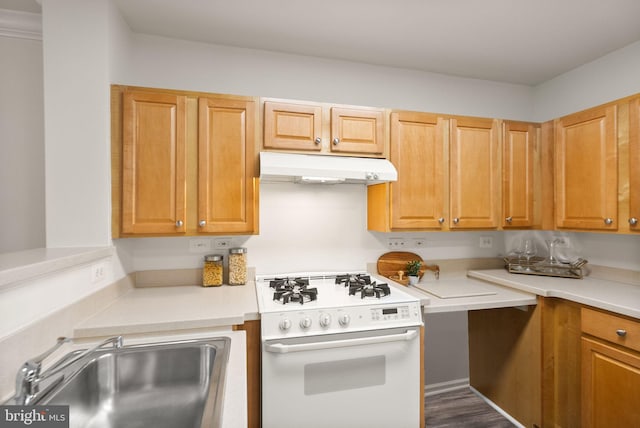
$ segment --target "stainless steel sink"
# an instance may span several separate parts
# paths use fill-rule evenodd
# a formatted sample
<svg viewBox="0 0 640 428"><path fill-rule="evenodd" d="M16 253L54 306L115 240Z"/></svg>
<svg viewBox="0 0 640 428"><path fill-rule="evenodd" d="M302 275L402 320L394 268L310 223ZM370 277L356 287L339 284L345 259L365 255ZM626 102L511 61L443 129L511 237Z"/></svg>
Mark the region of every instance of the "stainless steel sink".
<svg viewBox="0 0 640 428"><path fill-rule="evenodd" d="M37 405L54 404L70 405L70 427L114 427L195 428L216 427L220 425L225 371L228 360L230 338L216 338L215 339L128 346L118 349L104 349L93 352L70 366L65 372L63 381L35 403Z"/></svg>

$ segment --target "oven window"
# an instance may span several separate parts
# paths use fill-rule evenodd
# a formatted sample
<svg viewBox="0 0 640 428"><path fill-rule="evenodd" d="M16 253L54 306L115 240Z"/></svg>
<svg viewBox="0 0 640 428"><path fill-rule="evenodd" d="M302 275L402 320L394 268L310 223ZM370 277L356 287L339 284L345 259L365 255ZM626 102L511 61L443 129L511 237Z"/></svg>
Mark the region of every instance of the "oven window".
<svg viewBox="0 0 640 428"><path fill-rule="evenodd" d="M305 365L304 370L304 389L305 395L311 395L376 386L385 384L385 355L361 358L309 364Z"/></svg>

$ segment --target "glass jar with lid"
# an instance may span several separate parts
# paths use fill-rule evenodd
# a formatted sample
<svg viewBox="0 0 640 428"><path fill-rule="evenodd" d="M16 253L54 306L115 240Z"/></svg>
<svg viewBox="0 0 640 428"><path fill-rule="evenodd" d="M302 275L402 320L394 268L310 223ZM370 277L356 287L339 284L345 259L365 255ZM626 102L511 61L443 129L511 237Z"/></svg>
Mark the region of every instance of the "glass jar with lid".
<svg viewBox="0 0 640 428"><path fill-rule="evenodd" d="M231 248L229 251L228 261L229 269L229 285L246 285L247 273L246 248L239 247L237 248Z"/></svg>
<svg viewBox="0 0 640 428"><path fill-rule="evenodd" d="M213 255L206 255L204 258L204 264L202 274L203 286L207 287L212 286L221 286L223 283L223 255L211 254Z"/></svg>

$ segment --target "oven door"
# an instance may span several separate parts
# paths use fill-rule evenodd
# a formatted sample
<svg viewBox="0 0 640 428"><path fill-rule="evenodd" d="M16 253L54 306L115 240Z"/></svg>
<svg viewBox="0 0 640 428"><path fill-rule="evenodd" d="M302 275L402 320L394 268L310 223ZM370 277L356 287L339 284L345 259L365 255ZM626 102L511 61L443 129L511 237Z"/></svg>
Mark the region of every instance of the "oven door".
<svg viewBox="0 0 640 428"><path fill-rule="evenodd" d="M420 328L412 327L305 337L264 341L262 345L262 424L263 428L310 427L419 427L420 387Z"/></svg>

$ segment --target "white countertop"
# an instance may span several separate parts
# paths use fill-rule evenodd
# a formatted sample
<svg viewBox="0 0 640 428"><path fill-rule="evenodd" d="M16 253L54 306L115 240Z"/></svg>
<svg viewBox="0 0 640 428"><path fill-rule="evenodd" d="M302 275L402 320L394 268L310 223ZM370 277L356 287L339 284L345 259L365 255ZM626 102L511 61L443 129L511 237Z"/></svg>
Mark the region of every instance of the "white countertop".
<svg viewBox="0 0 640 428"><path fill-rule="evenodd" d="M454 277L452 278L442 278L438 280L433 279L421 282L414 286L408 286L407 290L416 297L420 298L424 314L510 307L534 305L538 302L535 294L493 284L465 277ZM450 293L442 294L440 290L450 290ZM457 296L443 298L438 295ZM431 292L437 292L437 296Z"/></svg>
<svg viewBox="0 0 640 428"><path fill-rule="evenodd" d="M246 321L259 319L259 315L254 283L250 282L243 286L231 286L225 285L218 287L178 286L134 288L106 308L76 326L74 337L110 336L117 334L129 334L183 330L238 325Z"/></svg>
<svg viewBox="0 0 640 428"><path fill-rule="evenodd" d="M588 276L581 279L574 279L528 275L510 273L503 269L492 269L488 270L473 270L468 272L469 277L508 287L525 292L547 297L556 297L587 305L636 318L640 318L640 286L616 281L593 278Z"/></svg>

